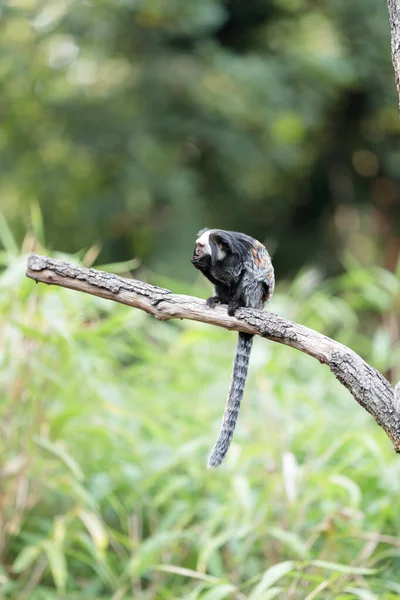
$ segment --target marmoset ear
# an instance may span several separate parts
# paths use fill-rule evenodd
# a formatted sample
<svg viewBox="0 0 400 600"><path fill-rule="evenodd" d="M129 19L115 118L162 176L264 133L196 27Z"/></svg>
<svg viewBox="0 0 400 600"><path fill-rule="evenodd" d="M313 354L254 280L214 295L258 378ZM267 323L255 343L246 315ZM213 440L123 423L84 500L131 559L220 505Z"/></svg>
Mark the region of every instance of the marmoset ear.
<svg viewBox="0 0 400 600"><path fill-rule="evenodd" d="M231 240L229 234L223 231L219 232L216 232L216 233L212 235L212 241L222 250L226 252L232 252L232 248L233 249Z"/></svg>

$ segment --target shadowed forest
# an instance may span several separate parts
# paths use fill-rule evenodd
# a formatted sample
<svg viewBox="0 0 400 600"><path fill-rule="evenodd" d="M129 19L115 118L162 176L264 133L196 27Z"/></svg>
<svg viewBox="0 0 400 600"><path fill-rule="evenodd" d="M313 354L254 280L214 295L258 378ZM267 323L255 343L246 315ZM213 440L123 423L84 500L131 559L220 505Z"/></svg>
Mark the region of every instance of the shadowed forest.
<svg viewBox="0 0 400 600"><path fill-rule="evenodd" d="M207 471L207 455L216 438L230 380L236 333L188 321L157 322L141 311L70 290L36 284L25 277L27 255L33 251L135 278L207 299L212 289L190 263L196 232L204 227L243 231L267 245L275 268L277 289L266 309L312 328L349 346L393 383L400 379L400 118L390 50L390 28L385 0L167 0L2 0L0 14L0 598L16 600L273 600L393 600L400 597L400 461L385 434L323 365L293 349L256 338L244 398L232 447L222 468Z"/></svg>

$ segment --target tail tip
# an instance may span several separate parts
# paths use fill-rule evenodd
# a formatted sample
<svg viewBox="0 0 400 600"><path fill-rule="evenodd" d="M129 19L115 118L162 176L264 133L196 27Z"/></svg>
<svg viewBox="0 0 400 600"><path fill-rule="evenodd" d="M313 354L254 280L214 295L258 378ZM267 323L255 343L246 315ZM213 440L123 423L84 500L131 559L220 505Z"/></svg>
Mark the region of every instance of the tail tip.
<svg viewBox="0 0 400 600"><path fill-rule="evenodd" d="M225 456L218 453L212 453L209 457L208 461L207 468L211 470L216 468L220 466Z"/></svg>

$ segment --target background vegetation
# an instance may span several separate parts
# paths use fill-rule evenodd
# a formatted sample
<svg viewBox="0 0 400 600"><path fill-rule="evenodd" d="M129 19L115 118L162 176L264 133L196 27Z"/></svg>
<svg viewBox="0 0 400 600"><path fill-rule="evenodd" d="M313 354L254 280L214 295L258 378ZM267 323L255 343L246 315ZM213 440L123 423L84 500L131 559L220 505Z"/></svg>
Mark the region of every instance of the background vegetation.
<svg viewBox="0 0 400 600"><path fill-rule="evenodd" d="M366 264L381 262L393 270L398 250L400 164L398 142L400 127L390 51L389 27L386 0L322 0L201 0L18 0L3 3L0 21L0 70L2 125L0 136L0 200L21 242L24 236L31 201L41 203L50 249L72 252L101 243L100 263L135 257L158 272L187 279L192 271L186 257L196 232L203 226L245 230L270 245L279 275L294 274L302 264L316 263L336 274L341 268L337 253L348 247ZM380 243L371 245L371 235Z"/></svg>
<svg viewBox="0 0 400 600"><path fill-rule="evenodd" d="M157 323L144 313L69 290L39 286L24 277L26 257L13 256L17 245L3 222L2 237L8 250L2 257L7 266L0 279L1 340L0 383L2 391L0 452L2 493L0 507L1 597L16 599L165 598L263 600L273 598L395 599L399 597L400 537L398 514L400 463L384 433L322 365L292 349L258 340L255 346L248 385L237 434L224 468L214 471L206 470L206 457L216 435L227 388L233 348L232 333L190 322ZM391 340L389 324L400 310L400 266L396 274L377 268L367 270L354 264L341 276L321 283L315 271L305 270L290 284L281 284L274 299L274 310L351 344L377 367L388 373L400 363L400 343ZM205 289L193 288L191 292L205 294Z"/></svg>
<svg viewBox="0 0 400 600"><path fill-rule="evenodd" d="M175 290L206 297L210 291L189 263L195 232L205 225L244 230L266 242L273 255L279 284L270 309L347 343L393 382L400 380L399 126L385 2L328 0L167 0L16 0L0 3L0 598L16 600L159 600L388 599L400 598L399 461L385 435L326 369L310 358L280 345L256 340L238 431L225 465L215 472L206 470L207 455L217 433L230 375L235 336L226 331L189 322L158 323L135 310L71 291L35 285L24 277L27 253L33 249L100 266L124 274L139 269L138 276Z"/></svg>

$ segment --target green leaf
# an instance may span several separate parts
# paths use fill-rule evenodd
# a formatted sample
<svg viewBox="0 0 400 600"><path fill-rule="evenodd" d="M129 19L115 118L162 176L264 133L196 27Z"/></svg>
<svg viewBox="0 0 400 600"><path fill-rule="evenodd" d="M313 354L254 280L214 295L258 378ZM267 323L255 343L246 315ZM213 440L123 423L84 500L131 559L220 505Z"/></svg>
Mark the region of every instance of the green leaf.
<svg viewBox="0 0 400 600"><path fill-rule="evenodd" d="M348 574L361 575L373 575L378 571L375 569L346 565L320 560L313 560L308 564L321 568Z"/></svg>
<svg viewBox="0 0 400 600"><path fill-rule="evenodd" d="M40 545L33 546L25 546L19 554L13 564L12 568L14 573L20 573L25 570L34 563L41 553L42 549Z"/></svg>
<svg viewBox="0 0 400 600"><path fill-rule="evenodd" d="M45 244L45 239L43 217L42 212L39 203L36 201L32 201L30 204L30 213L31 225L33 233L35 237L40 243L43 247Z"/></svg>
<svg viewBox="0 0 400 600"><path fill-rule="evenodd" d="M333 483L341 487L347 491L349 495L349 500L353 506L359 506L361 499L361 491L359 487L353 480L346 476L341 474L335 474L330 477L330 479Z"/></svg>
<svg viewBox="0 0 400 600"><path fill-rule="evenodd" d="M171 565L157 565L154 569L159 571L177 574L182 576L209 582L221 582L220 578L215 577L202 572L182 567Z"/></svg>
<svg viewBox="0 0 400 600"><path fill-rule="evenodd" d="M228 597L230 598L234 597L234 592L237 592L237 588L231 584L221 584L223 585L218 585L214 587L210 590L201 595L201 600L221 600Z"/></svg>
<svg viewBox="0 0 400 600"><path fill-rule="evenodd" d="M160 553L178 539L185 536L180 532L165 532L149 538L140 545L134 553L127 565L125 571L129 577L134 578L141 576L146 571L150 568L156 568Z"/></svg>
<svg viewBox="0 0 400 600"><path fill-rule="evenodd" d="M84 479L84 475L82 471L77 463L74 459L65 449L60 443L55 443L46 438L39 437L35 436L34 439L37 445L38 445L52 454L61 460L68 468L77 480L81 481Z"/></svg>
<svg viewBox="0 0 400 600"><path fill-rule="evenodd" d="M295 533L284 530L276 527L272 527L267 531L270 535L282 542L291 550L295 553L301 558L305 559L305 558L309 557L309 551L304 543Z"/></svg>
<svg viewBox="0 0 400 600"><path fill-rule="evenodd" d="M132 259L121 262L104 264L105 265L96 265L95 267L96 269L116 274L120 274L129 272L129 271L137 269L140 265L140 261L137 259Z"/></svg>
<svg viewBox="0 0 400 600"><path fill-rule="evenodd" d="M197 563L197 566L200 571L206 571L210 557L215 551L223 545L232 540L240 539L249 534L251 528L247 527L243 527L235 530L229 529L205 542L200 553Z"/></svg>
<svg viewBox="0 0 400 600"><path fill-rule="evenodd" d="M11 230L2 212L0 212L0 241L9 255L16 256L19 254L19 248Z"/></svg>
<svg viewBox="0 0 400 600"><path fill-rule="evenodd" d="M101 556L109 543L109 538L103 523L99 517L93 512L85 510L79 510L78 515L88 530L96 548L96 552L98 552Z"/></svg>
<svg viewBox="0 0 400 600"><path fill-rule="evenodd" d="M361 588L349 587L345 589L347 590L346 591L353 594L362 600L379 600L379 597L369 590Z"/></svg>
<svg viewBox="0 0 400 600"><path fill-rule="evenodd" d="M64 593L67 579L67 569L65 556L58 545L49 541L44 541L42 545L47 557L53 579L58 590Z"/></svg>
<svg viewBox="0 0 400 600"><path fill-rule="evenodd" d="M247 600L259 600L267 589L268 590L280 579L295 568L295 561L287 561L276 564L272 566L266 571L264 573L260 581L250 594Z"/></svg>

